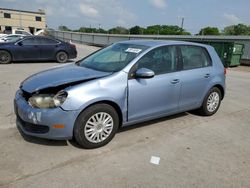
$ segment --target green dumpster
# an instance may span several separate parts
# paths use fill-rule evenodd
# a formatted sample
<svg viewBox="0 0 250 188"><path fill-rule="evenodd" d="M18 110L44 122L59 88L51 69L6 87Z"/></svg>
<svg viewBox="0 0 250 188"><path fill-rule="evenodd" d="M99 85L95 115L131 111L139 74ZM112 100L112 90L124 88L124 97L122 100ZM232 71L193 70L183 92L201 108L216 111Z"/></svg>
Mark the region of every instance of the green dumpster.
<svg viewBox="0 0 250 188"><path fill-rule="evenodd" d="M240 61L243 54L244 46L245 45L233 42L211 42L206 41L200 43L208 44L214 47L219 56L223 63L225 67L232 67L240 65Z"/></svg>

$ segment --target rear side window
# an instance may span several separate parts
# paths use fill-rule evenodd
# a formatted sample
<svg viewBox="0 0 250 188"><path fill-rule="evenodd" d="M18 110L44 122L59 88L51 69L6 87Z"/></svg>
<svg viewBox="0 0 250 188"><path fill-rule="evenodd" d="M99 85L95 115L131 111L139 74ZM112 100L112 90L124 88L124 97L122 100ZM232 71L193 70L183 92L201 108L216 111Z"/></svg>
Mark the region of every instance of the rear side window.
<svg viewBox="0 0 250 188"><path fill-rule="evenodd" d="M176 47L174 46L162 46L164 47L159 47L157 48L152 50L143 56L137 63L137 69L143 68L147 68L153 71L157 75L172 72L176 71L177 69Z"/></svg>
<svg viewBox="0 0 250 188"><path fill-rule="evenodd" d="M42 45L51 45L59 43L58 41L52 39L44 38L40 38L40 41Z"/></svg>
<svg viewBox="0 0 250 188"><path fill-rule="evenodd" d="M211 59L207 51L203 47L186 45L187 46L180 46L180 48L182 56L183 70L187 70L191 69L200 68L204 67L211 66L212 62L211 63Z"/></svg>

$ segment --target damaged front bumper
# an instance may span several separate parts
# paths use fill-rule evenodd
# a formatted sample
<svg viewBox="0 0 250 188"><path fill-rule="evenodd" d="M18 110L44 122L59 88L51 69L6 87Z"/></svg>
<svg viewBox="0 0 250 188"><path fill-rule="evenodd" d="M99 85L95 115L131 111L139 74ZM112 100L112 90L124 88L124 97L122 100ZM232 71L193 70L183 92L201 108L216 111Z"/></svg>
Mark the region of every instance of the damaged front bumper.
<svg viewBox="0 0 250 188"><path fill-rule="evenodd" d="M24 134L37 137L58 140L65 140L73 138L73 129L75 121L80 112L81 111L66 111L59 107L55 108L41 109L30 106L26 100L22 95L21 89L16 92L14 103L14 107L17 118L17 126L21 129Z"/></svg>

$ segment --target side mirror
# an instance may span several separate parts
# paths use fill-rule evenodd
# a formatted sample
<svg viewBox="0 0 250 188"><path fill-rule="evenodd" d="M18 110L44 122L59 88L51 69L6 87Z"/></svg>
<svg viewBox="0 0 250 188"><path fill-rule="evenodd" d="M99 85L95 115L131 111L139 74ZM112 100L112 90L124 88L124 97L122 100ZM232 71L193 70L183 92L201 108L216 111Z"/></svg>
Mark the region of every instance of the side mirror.
<svg viewBox="0 0 250 188"><path fill-rule="evenodd" d="M137 70L135 74L135 77L138 78L147 79L152 78L156 75L155 74L152 70L145 68L141 68Z"/></svg>
<svg viewBox="0 0 250 188"><path fill-rule="evenodd" d="M17 45L22 46L23 45L22 41L17 43L19 44Z"/></svg>

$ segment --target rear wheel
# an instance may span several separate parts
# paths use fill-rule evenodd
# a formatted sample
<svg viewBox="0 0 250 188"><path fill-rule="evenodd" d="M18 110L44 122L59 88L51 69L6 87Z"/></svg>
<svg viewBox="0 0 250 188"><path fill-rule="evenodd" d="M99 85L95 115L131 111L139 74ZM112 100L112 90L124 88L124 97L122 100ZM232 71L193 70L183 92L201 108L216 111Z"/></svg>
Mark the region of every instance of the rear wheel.
<svg viewBox="0 0 250 188"><path fill-rule="evenodd" d="M11 62L11 54L8 52L4 50L0 50L0 64L7 64Z"/></svg>
<svg viewBox="0 0 250 188"><path fill-rule="evenodd" d="M66 63L68 59L68 54L66 52L62 51L61 51L56 54L56 58L57 62L62 63Z"/></svg>
<svg viewBox="0 0 250 188"><path fill-rule="evenodd" d="M216 113L218 110L220 106L221 100L221 90L216 87L212 87L214 88L210 89L203 102L202 106L199 110L199 111L201 115L210 116Z"/></svg>
<svg viewBox="0 0 250 188"><path fill-rule="evenodd" d="M119 118L117 113L115 109L111 106L107 104L98 104L91 106L81 113L77 119L75 123L74 130L74 137L77 143L82 147L87 149L91 149L100 147L105 145L112 140L112 139L117 131L119 124Z"/></svg>

